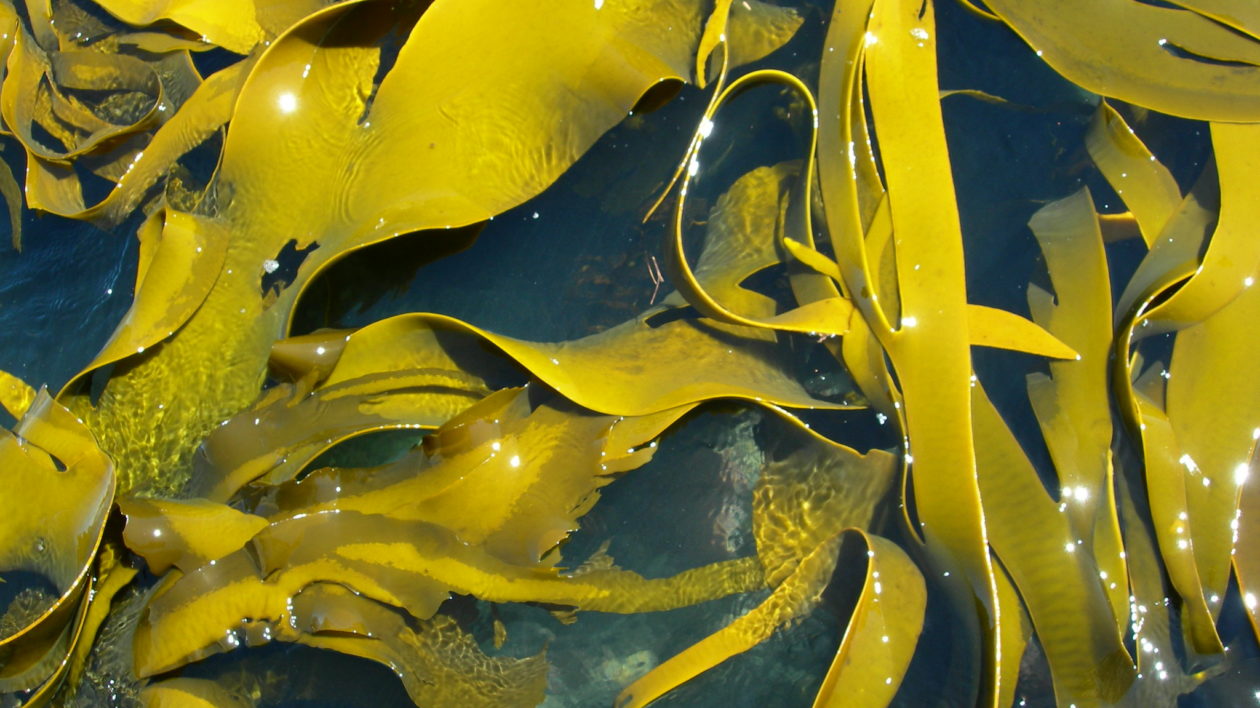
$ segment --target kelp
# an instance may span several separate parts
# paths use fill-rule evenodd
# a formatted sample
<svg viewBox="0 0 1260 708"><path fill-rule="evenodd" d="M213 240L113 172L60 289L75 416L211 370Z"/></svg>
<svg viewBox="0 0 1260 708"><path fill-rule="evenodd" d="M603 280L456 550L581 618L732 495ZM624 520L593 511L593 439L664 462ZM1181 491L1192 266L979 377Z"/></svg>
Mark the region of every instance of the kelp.
<svg viewBox="0 0 1260 708"><path fill-rule="evenodd" d="M0 692L28 705L72 697L101 627L118 621L142 702L154 705L251 705L247 693L181 671L210 655L288 641L384 664L418 705L535 705L547 697L549 648L516 648L497 607L534 604L580 632L585 613L656 613L744 594L742 610L639 676L618 675L617 705L644 706L816 615L832 613L844 627L814 704L878 706L910 701L932 661L952 661L940 700L1010 706L1024 678L1043 680L1064 706L1169 702L1237 666L1224 641L1233 581L1257 637L1256 497L1250 475L1260 423L1252 363L1260 257L1253 237L1259 18L1244 2L962 2L972 14L1006 26L1075 86L1099 95L1079 150L1101 181L1044 199L1027 224L1041 257L1023 304L996 306L968 288L977 250L955 184L959 150L940 102L956 92L983 98L998 110L1027 108L980 89L941 87L935 3L909 0L837 0L815 66L758 66L805 26L809 12L759 2L634 0L582 2L161 2L31 3L0 3L3 134L26 153L25 207L113 227L133 218L139 247L133 302L105 346L54 396L0 371L0 403L18 423L0 436L6 487L1 579L14 586L0 625ZM476 238L481 226L549 190L611 127L648 121L688 81L703 91L672 179L642 202L646 227L663 231L662 263L643 262L664 299L588 336L540 342L464 316L422 311L290 336L296 308L314 283L355 252L408 233ZM764 409L756 479L723 480L749 497L744 552L651 574L599 551L570 557L568 544L620 477L636 475L700 409L722 404ZM731 134L775 90L797 153L741 162L746 144ZM1165 158L1151 111L1209 122L1211 157L1196 174ZM338 455L384 431L413 431L391 458L346 464ZM1020 353L1033 370L1012 385L974 347ZM871 414L889 434L881 443L848 439L846 423ZM493 608L493 639L461 617L460 602ZM24 196L0 174L17 248ZM215 48L229 53L223 68L203 76L191 56ZM1114 240L1145 254L1128 280ZM728 159L742 166L729 178L710 168Z"/></svg>
<svg viewBox="0 0 1260 708"><path fill-rule="evenodd" d="M83 627L94 580L92 571L116 485L112 464L80 421L52 399L45 389L29 404L14 431L0 431L0 468L8 494L4 496L3 521L5 544L0 560L0 581L15 582L24 575L34 576L40 582L30 583L10 601L0 619L1 637L0 693L30 692L32 700L55 691ZM24 493L36 499L60 500L58 513L49 516L39 505L30 504Z"/></svg>

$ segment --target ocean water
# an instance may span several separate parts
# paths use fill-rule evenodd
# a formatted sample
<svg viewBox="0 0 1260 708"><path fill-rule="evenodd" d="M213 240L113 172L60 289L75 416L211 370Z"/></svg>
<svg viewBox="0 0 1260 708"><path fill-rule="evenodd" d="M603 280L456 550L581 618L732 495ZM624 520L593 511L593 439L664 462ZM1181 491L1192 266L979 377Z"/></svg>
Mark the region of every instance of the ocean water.
<svg viewBox="0 0 1260 708"><path fill-rule="evenodd" d="M356 327L405 312L438 312L508 336L554 342L598 332L632 317L654 301L650 261L663 258L667 211L642 220L681 158L708 96L688 85L668 106L619 124L544 194L488 222L471 247L433 261L433 234L419 234L351 256L311 289L295 320L295 334L325 326ZM1084 134L1099 99L1054 74L1010 31L943 1L937 5L941 89L977 89L1008 100L1000 105L957 94L942 100L966 248L969 301L1027 314L1026 285L1047 280L1027 219L1042 205L1088 185L1103 211L1123 209L1084 151ZM566 560L577 565L605 543L619 565L652 578L751 552L750 493L780 431L767 414L745 405L718 403L704 406L666 434L653 461L612 484L563 549ZM108 233L57 217L26 215L23 253L0 247L0 368L55 391L92 358L127 308L136 269L135 221ZM610 705L621 688L653 666L720 628L764 599L754 593L669 612L626 616L583 612L575 624L561 624L542 608L454 599L447 610L472 630L486 652L526 656L545 649L551 666L546 707ZM725 662L659 701L678 706L809 706L845 628L844 602L832 597L815 611L751 651ZM275 645L217 656L187 667L182 674L253 686L260 704L273 706L412 705L387 669L371 663L307 648ZM805 138L793 96L765 87L738 99L721 115L690 198L699 216L733 180L753 168L803 156ZM976 349L976 370L1046 480L1051 480L1049 458L1024 395L1024 375L1043 368L1040 359ZM1196 122L1153 117L1145 136L1185 189L1211 152L1205 128ZM830 4L800 2L805 23L793 42L754 66L787 70L814 84ZM816 429L860 450L896 447L897 440L869 411L806 415ZM961 705L965 698L942 692L957 665L922 652L898 696L896 705ZM1032 651L1020 695L1030 705L1053 705L1043 664ZM1123 283L1143 253L1123 241L1108 247L1114 282ZM1224 705L1257 681L1244 671L1193 704ZM827 374L826 361L802 337L790 345L806 376ZM930 604L924 643L949 634L949 615ZM783 297L787 284L771 275L757 283L767 294ZM494 649L492 622L505 624L509 642ZM854 584L841 567L833 583L839 596ZM3 155L17 175L23 167L11 146ZM1244 636L1241 617L1225 623L1233 637ZM381 440L376 452L398 443Z"/></svg>

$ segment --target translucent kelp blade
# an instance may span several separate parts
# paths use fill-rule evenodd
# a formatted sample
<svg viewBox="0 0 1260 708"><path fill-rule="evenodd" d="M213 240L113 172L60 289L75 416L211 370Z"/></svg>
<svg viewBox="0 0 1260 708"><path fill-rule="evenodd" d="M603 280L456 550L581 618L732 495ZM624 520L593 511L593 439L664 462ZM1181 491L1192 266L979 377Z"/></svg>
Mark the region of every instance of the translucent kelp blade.
<svg viewBox="0 0 1260 708"><path fill-rule="evenodd" d="M1260 160L1260 124L1212 123L1211 133L1220 187L1220 210L1217 223L1198 271L1175 293L1147 313L1152 326L1143 328L1143 334L1179 329L1204 320L1254 284L1260 275L1260 240L1253 238L1253 227L1260 219L1260 200L1255 199L1253 176L1255 167Z"/></svg>
<svg viewBox="0 0 1260 708"><path fill-rule="evenodd" d="M768 585L779 585L804 557L848 528L866 529L881 502L888 495L898 471L896 457L882 450L871 450L863 456L845 446L822 440L802 428L791 426L777 436L780 445L797 448L781 456L776 451L767 463L753 492L753 533Z"/></svg>
<svg viewBox="0 0 1260 708"><path fill-rule="evenodd" d="M243 708L254 704L245 697L236 695L208 679L177 677L150 684L142 690L139 697L142 708Z"/></svg>
<svg viewBox="0 0 1260 708"><path fill-rule="evenodd" d="M1133 214L1148 247L1152 246L1182 200L1180 190L1170 171L1155 158L1118 113L1107 101L1101 101L1086 136L1086 145L1091 157L1109 183Z"/></svg>
<svg viewBox="0 0 1260 708"><path fill-rule="evenodd" d="M139 274L142 278L136 285L136 298L110 339L85 370L92 370L144 351L168 338L186 322L201 305L213 286L224 258L227 245L226 235L205 218L167 209L161 234L145 231L142 236L157 236L157 244L142 244L142 249L151 254L151 258Z"/></svg>
<svg viewBox="0 0 1260 708"><path fill-rule="evenodd" d="M412 626L401 613L355 594L338 585L323 583L308 587L294 599L291 627L302 633L294 641L369 659L388 666L396 673L417 706L528 706L540 704L545 696L548 668L544 653L522 658L485 656L471 635L462 630L454 619L440 615Z"/></svg>
<svg viewBox="0 0 1260 708"><path fill-rule="evenodd" d="M903 394L904 427L909 455L913 454L912 477L914 501L927 547L938 567L959 570L977 602L981 625L989 635L985 640L986 675L996 676L994 644L999 636L987 534L977 478L971 419L971 365L962 240L938 95L934 14L931 2L878 0L864 39L868 88L892 212L903 326L893 333L885 324L867 317L887 350ZM863 234L832 231L833 238L860 239ZM990 702L997 687L991 685L982 701ZM915 263L931 263L932 267L915 272ZM874 282L874 274L866 273L864 282ZM837 247L837 255L854 249Z"/></svg>
<svg viewBox="0 0 1260 708"><path fill-rule="evenodd" d="M1193 274L1198 266L1203 244L1215 223L1219 206L1219 188L1214 159L1206 165L1191 190L1187 193L1142 261L1123 289L1115 307L1115 317L1122 329L1130 329L1137 324L1137 318L1148 309L1154 300ZM1123 346L1127 349L1127 337Z"/></svg>
<svg viewBox="0 0 1260 708"><path fill-rule="evenodd" d="M233 242L201 309L164 346L115 371L95 409L82 397L73 402L129 477L159 492L180 488L187 474L189 453L211 429L255 400L272 342L283 334L293 303L313 275L348 251L413 231L480 222L518 204L546 188L653 86L689 72L701 28L701 3L619 2L605 8L565 3L501 3L479 0L421 7L380 2L348 2L315 13L270 44L244 83L224 144L223 157L212 190L217 217ZM261 276L289 244L306 256L291 281L263 293ZM479 21L487 12L497 17L493 24Z"/></svg>
<svg viewBox="0 0 1260 708"><path fill-rule="evenodd" d="M129 549L145 558L151 573L160 574L172 565L187 573L240 549L258 532L267 526L266 519L239 511L231 507L201 499L185 501L150 499L124 498L119 503L121 511L128 518L123 537Z"/></svg>
<svg viewBox="0 0 1260 708"><path fill-rule="evenodd" d="M1012 350L1051 358L1076 359L1078 354L1035 323L1011 312L974 304L968 304L964 307L967 329L972 345ZM785 240L788 251L803 264L821 273L838 279L843 277L838 263L797 241ZM901 328L913 328L918 326L919 321L916 315L901 320ZM803 306L789 312L815 314L809 309L818 302ZM852 311L851 306L846 304L843 312L837 312L832 316L842 316Z"/></svg>
<svg viewBox="0 0 1260 708"><path fill-rule="evenodd" d="M1167 588L1159 561L1159 555L1146 523L1136 510L1130 486L1126 480L1118 485L1117 502L1125 537L1131 592L1129 618L1132 640L1136 648L1134 659L1139 676L1126 695L1126 701L1133 705L1172 705L1178 695L1192 690L1198 681L1187 675L1180 662L1178 642L1171 635L1171 608L1167 600Z"/></svg>
<svg viewBox="0 0 1260 708"><path fill-rule="evenodd" d="M867 559L865 579L862 590L840 646L815 700L814 706L860 706L881 707L891 704L914 654L923 625L927 599L925 583L919 570L905 551L889 540L857 530L847 530L846 534L858 536L865 542Z"/></svg>
<svg viewBox="0 0 1260 708"><path fill-rule="evenodd" d="M72 218L92 221L104 227L114 226L126 219L139 204L149 188L165 177L175 161L204 141L228 121L241 85L253 62L241 61L217 72L205 80L181 106L164 106L164 110L172 113L140 151L127 154L125 171L117 178L115 187L102 200L91 205L86 205L73 168L62 164L39 160L31 160L27 177L27 197L30 207Z"/></svg>
<svg viewBox="0 0 1260 708"><path fill-rule="evenodd" d="M382 483L351 486L335 497L309 506L285 507L282 514L298 516L319 511L350 511L439 524L463 540L507 562L525 566L539 563L545 554L577 528L577 521L599 499L598 489L611 481L613 472L630 468L628 457L637 465L648 461L653 450L634 451L649 440L617 437L617 441L630 447L609 450L607 440L617 418L545 404L531 409L527 389L503 390L468 409L432 434L424 445L427 460L409 462L417 472L409 477L388 472L378 476ZM639 432L657 435L657 425ZM659 422L672 422L673 414Z"/></svg>
<svg viewBox="0 0 1260 708"><path fill-rule="evenodd" d="M775 235L781 232L784 208L785 184L798 177L803 165L795 161L755 169L738 178L727 192L722 194L708 214L704 244L692 273L696 284L713 299L751 317L765 318L775 315L775 302L770 298L742 287L742 283L750 276L779 262Z"/></svg>
<svg viewBox="0 0 1260 708"><path fill-rule="evenodd" d="M23 705L35 708L49 704L57 692L70 666L76 646L83 636L84 621L90 602L90 589L87 582L48 617L46 621L32 631L22 635L21 639L2 644L6 650L5 665L0 670L0 697L10 701L21 699Z"/></svg>
<svg viewBox="0 0 1260 708"><path fill-rule="evenodd" d="M21 251L22 243L23 192L7 162L0 161L0 195L4 199L9 219L9 224L11 233L10 240L14 250Z"/></svg>
<svg viewBox="0 0 1260 708"><path fill-rule="evenodd" d="M980 385L974 387L973 407L979 483L991 545L1019 591L1049 663L1058 702L1084 704L1116 701L1122 696L1135 676L1090 546L1078 534L1058 503L1047 495L1034 468Z"/></svg>
<svg viewBox="0 0 1260 708"><path fill-rule="evenodd" d="M1250 374L1260 342L1255 326L1260 319L1260 288L1250 288L1203 322L1178 332L1168 373L1166 410L1176 440L1187 481L1185 492L1188 505L1190 541L1204 595L1209 599L1209 612L1217 619L1228 587L1234 531L1231 527L1238 507L1239 487L1247 481L1256 445L1255 431L1260 429L1260 381Z"/></svg>
<svg viewBox="0 0 1260 708"><path fill-rule="evenodd" d="M762 603L730 624L656 667L624 689L615 701L617 708L637 708L646 705L676 687L726 660L755 646L769 637L779 627L795 618L803 616L815 607L823 590L835 569L840 538L834 538L819 546L802 560Z"/></svg>
<svg viewBox="0 0 1260 708"><path fill-rule="evenodd" d="M676 209L666 268L683 298L702 314L719 322L757 328L836 336L846 333L852 309L848 299L837 297L803 303L797 308L775 315L773 300L738 286L744 278L777 260L776 242L782 235L786 198L810 204L810 184L816 132L811 130L805 166L783 163L774 169L781 172L781 179L773 179L775 173L751 172L735 182L711 213L705 248L695 271L689 264L684 245L686 195L695 169L689 169L683 181ZM816 114L813 95L799 79L784 72L763 69L741 77L723 90L708 107L693 142L692 165L701 144L726 100L758 84L780 84L804 99L810 112ZM792 176L798 184L791 190L782 183ZM804 217L808 233L808 208L796 208Z"/></svg>
<svg viewBox="0 0 1260 708"><path fill-rule="evenodd" d="M8 62L9 66L0 95L0 111L7 126L24 146L31 158L59 161L71 160L102 148L106 142L153 126L158 119L158 109L165 97L162 82L153 67L135 57L91 51L44 51L24 29L18 36ZM143 110L135 111L138 115L120 123L105 120L82 103L70 100L61 92L63 88L106 93L120 91L144 97ZM56 140L52 143L36 137L35 128Z"/></svg>
<svg viewBox="0 0 1260 708"><path fill-rule="evenodd" d="M0 649L9 653L0 672L0 692L34 689L49 680L54 672L63 671L80 629L93 558L99 544L114 491L113 467L82 424L41 390L13 433L0 430L0 474L5 477L0 487L21 492L4 495L0 525L5 544L0 549L0 573L25 572L40 576L55 588L56 596L31 589L17 595L4 612L5 636L0 637Z"/></svg>
<svg viewBox="0 0 1260 708"><path fill-rule="evenodd" d="M796 9L758 0L741 0L732 4L728 21L726 42L729 48L729 62L732 68L760 60L787 43L804 23L805 17Z"/></svg>
<svg viewBox="0 0 1260 708"><path fill-rule="evenodd" d="M772 340L774 335L763 330L716 322L708 319L674 319L658 324L654 321L675 312L677 308L655 307L636 318L599 333L571 341L552 343L529 342L492 333L447 316L424 313L398 316L395 320L409 319L408 327L417 331L431 329L443 343L446 332L486 340L559 393L586 408L612 415L645 415L714 398L740 398L790 407L836 409L853 407L816 399L802 387ZM642 378L650 369L651 377Z"/></svg>
<svg viewBox="0 0 1260 708"><path fill-rule="evenodd" d="M1027 295L1032 319L1080 353L1078 361L1049 362L1050 376L1038 373L1028 375L1029 398L1058 475L1062 499L1076 535L1090 545L1108 594L1119 632L1124 633L1129 594L1119 524L1113 495L1114 481L1111 446L1113 434L1108 393L1108 362L1112 343L1111 298L1109 274L1099 226L1088 189L1082 189L1073 195L1043 207L1028 222L1037 239L1055 291L1054 296L1031 284Z"/></svg>
<svg viewBox="0 0 1260 708"><path fill-rule="evenodd" d="M0 371L0 404L10 415L19 420L23 417L36 397L36 391L25 382L8 372Z"/></svg>
<svg viewBox="0 0 1260 708"><path fill-rule="evenodd" d="M990 0L986 4L1017 32L1050 66L1076 84L1092 92L1181 117L1204 120L1249 121L1260 118L1259 67L1249 62L1260 48L1255 41L1195 13L1129 0L1070 0L1066 2L1024 2L1020 0Z"/></svg>
<svg viewBox="0 0 1260 708"><path fill-rule="evenodd" d="M305 396L286 383L269 390L259 403L224 422L207 437L194 460L196 473L189 489L196 495L224 503L244 485L263 477L266 483L275 484L291 479L322 453L348 439L384 429L433 429L489 393L481 380L456 370L420 370L382 373L327 385Z"/></svg>
<svg viewBox="0 0 1260 708"><path fill-rule="evenodd" d="M1015 699L1023 664L1023 658L1033 631L1033 627L1027 609L1019 595L1013 580L995 556L992 561L998 571L995 575L1000 623L1000 655L997 661L1000 673L998 681L999 690L997 706L1015 706Z"/></svg>
<svg viewBox="0 0 1260 708"><path fill-rule="evenodd" d="M136 635L136 671L143 676L157 674L214 652L232 648L237 642L222 643L225 633L240 627L242 618L272 622L283 621L291 598L313 582L336 582L372 599L402 608L422 620L432 615L448 591L471 595L494 602L540 602L596 611L630 613L670 609L761 587L765 581L754 557L722 562L690 570L668 578L648 580L632 572L614 569L596 570L568 578L546 568L510 565L461 540L443 528L421 522L408 522L344 511L310 514L278 522L259 534L248 548L179 579L150 603ZM252 549L262 563L256 568L248 551Z"/></svg>
<svg viewBox="0 0 1260 708"><path fill-rule="evenodd" d="M1141 434L1148 502L1160 553L1172 585L1182 598L1184 627L1189 645L1199 654L1217 654L1223 651L1205 595L1193 547L1195 539L1193 521L1189 514L1188 490L1199 484L1201 473L1193 459L1182 455L1176 433L1166 413L1158 403L1137 392L1135 396L1141 420ZM1157 363L1146 376L1152 388L1163 384L1154 372L1161 368ZM1227 518L1232 517L1232 508L1224 511Z"/></svg>
<svg viewBox="0 0 1260 708"><path fill-rule="evenodd" d="M253 0L219 0L213 3L202 0L159 0L155 2L145 2L138 0L96 0L97 4L122 21L135 26L145 26L167 20L182 26L201 36L203 42L209 43L239 54L246 54L257 44L287 28L290 23L328 4L319 0L298 0L290 3L260 2Z"/></svg>
<svg viewBox="0 0 1260 708"><path fill-rule="evenodd" d="M1254 477L1241 487L1239 504L1234 525L1236 536L1234 553L1232 557L1232 563L1246 612L1255 636L1260 639L1260 485Z"/></svg>

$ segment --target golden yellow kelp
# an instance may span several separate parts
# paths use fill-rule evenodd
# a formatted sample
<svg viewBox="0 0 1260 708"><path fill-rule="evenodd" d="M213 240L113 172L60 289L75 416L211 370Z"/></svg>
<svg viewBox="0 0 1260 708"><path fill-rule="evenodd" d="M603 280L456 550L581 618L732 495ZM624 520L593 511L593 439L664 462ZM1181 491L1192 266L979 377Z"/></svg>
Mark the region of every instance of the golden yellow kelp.
<svg viewBox="0 0 1260 708"><path fill-rule="evenodd" d="M0 1L2 138L25 153L24 207L111 228L132 223L138 243L134 297L106 343L55 396L0 371L0 405L18 423L0 434L0 703L84 705L110 691L148 705L252 705L267 699L221 666L266 655L280 641L382 664L417 706L538 705L566 687L564 661L593 661L582 682L606 681L598 700L640 707L670 694L687 701L733 674L776 671L753 657L807 624L816 665L796 667L816 705L1010 705L1030 697L1066 706L1167 704L1244 669L1260 638L1260 506L1251 473L1260 432L1260 379L1250 370L1258 347L1260 104L1260 12L1235 0L964 0L953 18L933 0L842 0L775 4L745 0L296 0ZM430 305L345 315L324 309L325 330L304 331L298 307L347 282L337 271L410 238L427 250L417 268L461 248L465 267L540 281L515 250L506 271L491 270L521 205L563 203L588 161L611 161L627 136L656 140L668 161L635 159L651 179L604 184L643 221L604 280L618 314L565 339L494 319L502 301L460 311ZM1056 113L1059 168L1081 176L1019 201L1019 230L994 243L967 201L975 167L952 110L978 104L998 118ZM979 86L949 86L955 49L942 37L962 17L1030 45L1023 59L1058 71L1069 110ZM660 480L702 480L701 459L714 459L715 509L669 495ZM688 457L674 447L711 419L743 436ZM634 523L696 536L677 543L619 535ZM23 194L0 175L17 247ZM1204 120L1202 154L1186 156L1176 144L1196 128L1184 119ZM553 227L594 234L610 227L585 213ZM987 263L1022 242L1032 270ZM619 626L612 615L679 612ZM653 633L651 650L616 656Z"/></svg>
<svg viewBox="0 0 1260 708"><path fill-rule="evenodd" d="M10 599L0 618L0 694L31 692L32 698L54 692L83 626L93 583L92 570L116 484L111 464L82 423L43 391L31 402L14 431L0 430L0 471L5 491L2 510L4 547L0 554L0 579L16 579L25 573L41 579L46 584L29 584ZM52 515L30 499L46 500L57 505L58 511Z"/></svg>

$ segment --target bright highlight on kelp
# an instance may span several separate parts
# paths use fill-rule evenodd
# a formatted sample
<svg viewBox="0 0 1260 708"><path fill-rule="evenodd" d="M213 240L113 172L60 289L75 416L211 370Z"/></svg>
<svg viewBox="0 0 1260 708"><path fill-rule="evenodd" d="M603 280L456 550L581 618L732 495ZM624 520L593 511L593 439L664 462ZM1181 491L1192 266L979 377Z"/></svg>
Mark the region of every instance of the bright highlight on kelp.
<svg viewBox="0 0 1260 708"><path fill-rule="evenodd" d="M56 396L0 371L0 403L19 423L0 434L0 598L0 692L8 704L74 704L109 626L127 658L108 681L151 705L250 705L250 698L186 670L212 655L285 641L368 659L391 669L416 705L538 705L548 696L549 654L498 653L514 637L496 617L493 652L461 620L456 599L539 605L580 631L584 612L647 614L755 592L749 611L641 675L622 677L616 706L644 706L828 606L846 624L814 704L880 706L911 701L918 681L958 704L1013 705L1022 679L1047 681L1059 705L1162 705L1244 669L1255 636L1226 641L1223 623L1244 612L1259 635L1260 550L1253 463L1260 432L1260 385L1249 369L1257 349L1260 122L1253 92L1260 61L1260 16L1240 2L961 2L985 21L1004 23L1064 78L1101 97L1082 143L1107 197L1083 187L1043 204L1029 221L1046 277L1026 285L1028 315L978 303L969 295L964 232L942 102L1004 98L940 86L935 3L922 0L838 0L824 9L732 0L201 2L1 2L0 49L8 57L0 97L5 139L26 153L25 183L0 173L17 248L23 206L112 228L133 218L140 246L134 301L107 344ZM533 342L439 313L407 313L357 328L287 335L310 283L354 252L410 233L439 230L474 239L481 224L542 194L617 123L665 104L684 81L706 98L693 135L645 219L667 212L663 268L673 292L625 322L573 341ZM619 565L603 548L586 558L563 558L564 546L614 481L650 462L668 433L720 400L762 410L769 446L749 499L752 552L653 578ZM800 151L719 179L713 135L767 88L791 99L781 119L801 136ZM1145 140L1154 113L1207 122L1213 157L1186 189ZM1040 365L1018 383L1051 465L994 392L1012 385L978 365L977 347L1022 352ZM323 463L353 439L392 429L424 437L390 462L360 466ZM827 24L815 71L756 68L812 20ZM825 423L869 406L902 443L885 451ZM1139 238L1145 256L1117 293L1106 238ZM827 375L853 385L825 396L803 376L794 348L828 359ZM206 50L239 57L204 77L191 57ZM932 616L950 628L921 643Z"/></svg>

